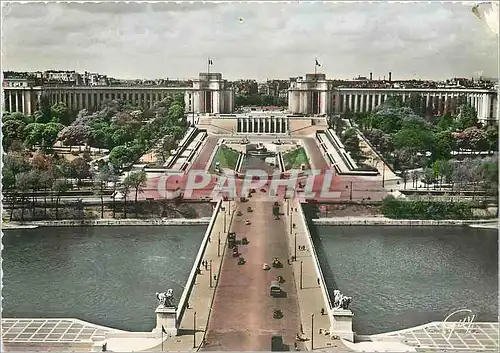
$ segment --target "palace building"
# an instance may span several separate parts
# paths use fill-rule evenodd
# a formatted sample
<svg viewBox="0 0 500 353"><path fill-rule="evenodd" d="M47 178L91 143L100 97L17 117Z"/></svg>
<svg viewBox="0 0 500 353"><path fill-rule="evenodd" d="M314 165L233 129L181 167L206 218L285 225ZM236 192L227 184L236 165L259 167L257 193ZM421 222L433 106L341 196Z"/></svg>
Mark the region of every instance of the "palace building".
<svg viewBox="0 0 500 353"><path fill-rule="evenodd" d="M144 108L152 108L155 104L163 99L176 93L184 94L187 113L215 114L232 113L234 109L234 92L227 81L222 79L222 73L200 73L198 79L193 80L192 87L173 87L151 86L75 86L59 85L33 86L29 79L4 79L3 86L3 94L4 112L19 112L30 115L39 108L43 97L47 98L50 105L61 102L71 109L78 110L84 109L97 110L103 101L117 99L131 104L138 105Z"/></svg>
<svg viewBox="0 0 500 353"><path fill-rule="evenodd" d="M456 111L460 102L468 102L476 109L479 121L498 121L499 111L498 92L494 90L471 88L366 88L335 87L333 81L327 81L325 74L308 74L304 77L291 81L289 90L288 107L289 113L294 114L323 116L335 115L348 112L370 112L385 101L388 96L394 95L401 96L404 103L413 93L422 96L422 104L424 108L434 111L436 115L442 115L448 111Z"/></svg>

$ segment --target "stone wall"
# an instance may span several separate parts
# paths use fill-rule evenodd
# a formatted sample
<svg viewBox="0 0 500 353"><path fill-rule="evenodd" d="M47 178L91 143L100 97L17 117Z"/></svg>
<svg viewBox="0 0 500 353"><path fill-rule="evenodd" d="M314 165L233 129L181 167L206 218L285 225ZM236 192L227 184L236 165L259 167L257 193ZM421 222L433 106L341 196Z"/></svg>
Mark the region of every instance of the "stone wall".
<svg viewBox="0 0 500 353"><path fill-rule="evenodd" d="M30 224L45 227L70 226L135 226L139 225L150 226L184 225L205 225L210 223L210 217L201 217L203 218L189 219L182 218L172 219L108 219L86 220L58 220L44 221L30 222Z"/></svg>
<svg viewBox="0 0 500 353"><path fill-rule="evenodd" d="M313 224L318 225L377 225L412 226L463 226L475 224L489 224L495 221L494 219L478 220L415 220L393 219L382 217L337 217L333 218L325 218L313 219Z"/></svg>

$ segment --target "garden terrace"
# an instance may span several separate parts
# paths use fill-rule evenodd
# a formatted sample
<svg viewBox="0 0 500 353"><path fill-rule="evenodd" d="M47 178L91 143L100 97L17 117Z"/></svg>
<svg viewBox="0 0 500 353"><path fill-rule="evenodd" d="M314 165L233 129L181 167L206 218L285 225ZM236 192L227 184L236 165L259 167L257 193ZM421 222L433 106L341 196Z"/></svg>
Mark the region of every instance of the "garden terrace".
<svg viewBox="0 0 500 353"><path fill-rule="evenodd" d="M215 172L216 163L218 162L221 170L226 169L236 170L237 165L240 157L240 152L237 151L223 144L218 147L218 148L212 160L210 167L210 172Z"/></svg>
<svg viewBox="0 0 500 353"><path fill-rule="evenodd" d="M303 165L306 170L310 169L310 165L308 157L306 152L303 146L289 152L282 154L283 161L285 170L301 169Z"/></svg>

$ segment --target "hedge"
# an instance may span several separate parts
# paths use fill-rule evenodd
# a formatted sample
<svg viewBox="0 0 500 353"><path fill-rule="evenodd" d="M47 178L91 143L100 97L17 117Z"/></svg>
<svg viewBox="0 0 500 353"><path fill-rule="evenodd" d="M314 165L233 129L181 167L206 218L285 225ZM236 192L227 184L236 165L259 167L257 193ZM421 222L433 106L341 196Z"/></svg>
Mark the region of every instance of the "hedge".
<svg viewBox="0 0 500 353"><path fill-rule="evenodd" d="M448 202L428 201L418 200L410 201L398 200L391 196L389 196L383 200L383 202L381 210L384 216L395 219L460 219L465 220L474 218L473 213L473 204L466 202Z"/></svg>

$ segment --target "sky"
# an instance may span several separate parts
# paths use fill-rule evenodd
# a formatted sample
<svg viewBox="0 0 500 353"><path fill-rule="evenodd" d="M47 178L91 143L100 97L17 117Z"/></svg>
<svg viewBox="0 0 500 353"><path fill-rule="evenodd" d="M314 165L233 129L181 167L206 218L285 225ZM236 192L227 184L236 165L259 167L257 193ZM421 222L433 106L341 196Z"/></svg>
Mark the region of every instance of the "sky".
<svg viewBox="0 0 500 353"><path fill-rule="evenodd" d="M117 78L195 78L199 72L206 72L208 56L214 61L210 72L221 72L226 79L251 78L261 80L276 78L286 79L314 72L315 57L321 63L318 72L325 73L328 78L346 79L373 74L374 79L386 77L391 70L393 79L443 79L453 77L472 77L481 74L486 77L498 77L498 38L463 4L441 3L281 3L208 3L204 4L148 3L53 3L3 4L2 41L2 70L31 71L57 69L98 72Z"/></svg>

